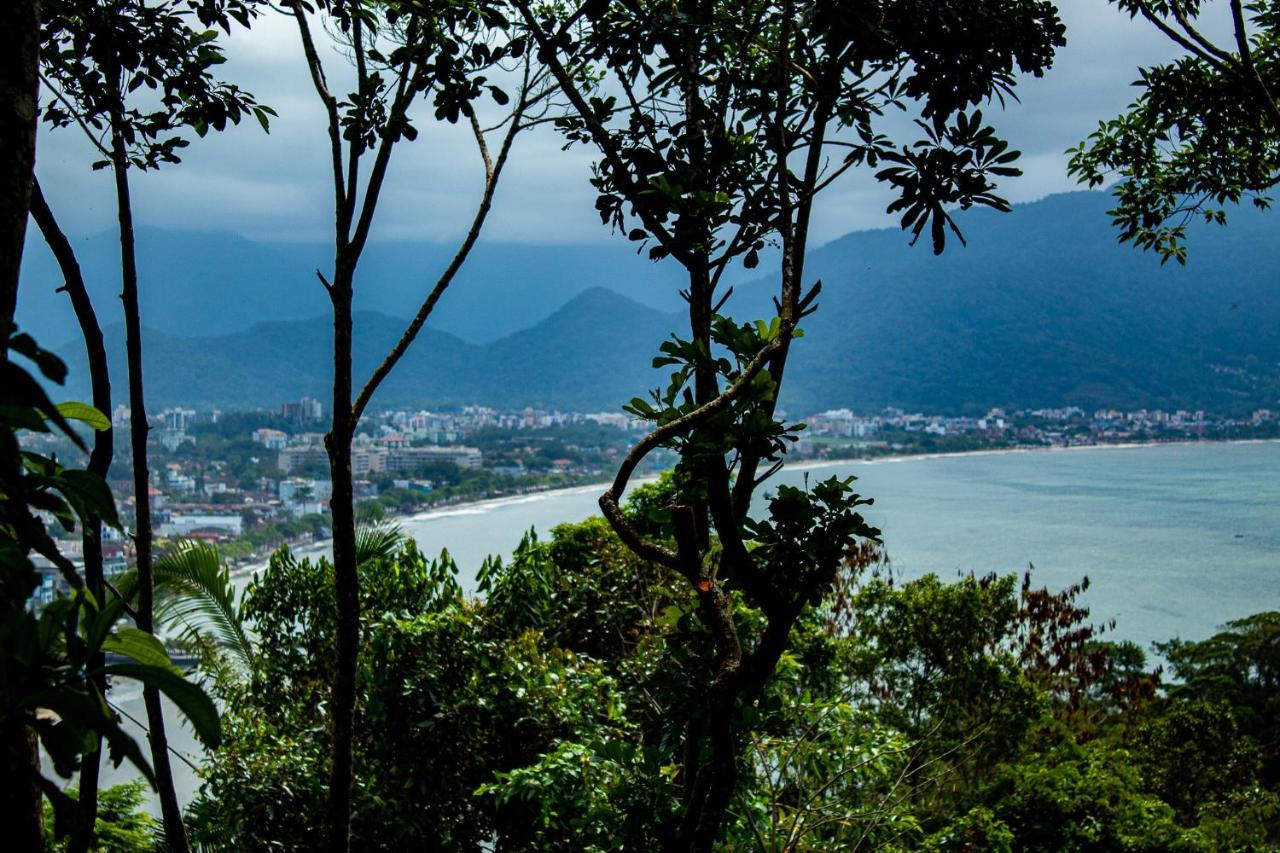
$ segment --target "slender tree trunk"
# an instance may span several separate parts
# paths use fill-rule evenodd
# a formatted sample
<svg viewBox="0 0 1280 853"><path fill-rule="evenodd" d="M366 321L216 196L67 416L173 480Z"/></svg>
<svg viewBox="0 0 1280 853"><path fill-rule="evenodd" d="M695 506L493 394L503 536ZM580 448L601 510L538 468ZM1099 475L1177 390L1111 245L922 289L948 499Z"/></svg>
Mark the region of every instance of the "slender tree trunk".
<svg viewBox="0 0 1280 853"><path fill-rule="evenodd" d="M326 446L330 462L332 486L330 505L333 533L333 556L337 610L337 658L331 705L332 729L331 771L328 810L329 822L329 849L335 853L346 853L350 845L355 687L359 642L360 603L355 550L355 531L351 445L356 425L352 421L352 312L353 264L340 249L330 293L334 315L334 364L332 428L326 436Z"/></svg>
<svg viewBox="0 0 1280 853"><path fill-rule="evenodd" d="M21 781L30 779L33 770L39 771L38 741L33 729L25 725L5 725L0 728L0 773L4 781L0 786L4 793L0 797L0 820L5 821L5 847L17 851L43 851L45 843L43 828L42 799L39 788L33 783Z"/></svg>
<svg viewBox="0 0 1280 853"><path fill-rule="evenodd" d="M62 290L66 292L72 304L84 341L92 389L92 402L95 408L110 416L112 403L108 362L102 331L73 248L49 207L37 179L33 184L31 198L31 214L58 263L64 279ZM91 847L96 822L102 739L98 738L95 746L83 759L79 782L80 824L72 836L69 847L70 853L82 853ZM86 587L100 603L105 600L105 583L101 537L102 520L91 516L83 524L82 538ZM87 469L106 480L113 456L113 430L95 431ZM105 696L107 688L105 676L99 676L95 683L100 694ZM95 669L101 669L105 657L100 653L92 664Z"/></svg>
<svg viewBox="0 0 1280 853"><path fill-rule="evenodd" d="M14 322L20 269L24 245L35 156L38 90L39 0L10 0L0 28L0 206L0 300L0 326ZM0 341L0 356L7 348L7 341Z"/></svg>
<svg viewBox="0 0 1280 853"><path fill-rule="evenodd" d="M130 413L130 432L135 500L135 540L139 594L136 623L140 631L154 631L153 613L152 534L149 494L150 487L147 448L149 427L145 407L138 281L128 173L129 166L123 138L115 131L112 141L113 169L115 175L121 251L122 285L121 297L124 308ZM188 848L182 816L175 791L159 692L154 687L145 687L143 694L148 724L148 734L167 843L172 853L187 853Z"/></svg>
<svg viewBox="0 0 1280 853"><path fill-rule="evenodd" d="M0 331L14 321L35 156L38 92L39 0L10 0L0 27ZM25 725L0 725L0 794L0 825L5 827L6 841L20 850L41 850L44 844L42 798L38 787L30 781L39 770L39 753L34 731ZM7 337L0 336L0 359L7 358ZM1 606L21 607L23 602L4 602Z"/></svg>

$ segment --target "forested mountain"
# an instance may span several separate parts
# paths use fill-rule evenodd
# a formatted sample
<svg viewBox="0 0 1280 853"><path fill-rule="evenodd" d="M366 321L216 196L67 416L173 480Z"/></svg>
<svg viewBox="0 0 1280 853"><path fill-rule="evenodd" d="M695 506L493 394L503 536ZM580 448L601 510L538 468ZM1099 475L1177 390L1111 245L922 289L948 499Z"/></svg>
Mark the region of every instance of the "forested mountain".
<svg viewBox="0 0 1280 853"><path fill-rule="evenodd" d="M309 320L329 313L329 302L314 274L330 268L333 250L314 244L261 244L233 234L186 232L146 228L138 231L143 325L176 337L206 337L242 332L259 323L283 320ZM602 285L644 304L666 310L679 308L675 265L655 264L636 254L634 245L619 241L597 246L535 246L480 242L437 307L431 323L473 343L487 343L538 323L583 290ZM410 317L449 261L455 246L428 242L372 243L357 282L356 309L398 317ZM68 299L55 291L63 279L37 229L30 230L22 277L23 298L18 321L44 341L61 342L78 333ZM106 326L120 321L118 239L110 232L75 242L87 285Z"/></svg>
<svg viewBox="0 0 1280 853"><path fill-rule="evenodd" d="M541 323L485 346L471 344L447 332L428 329L384 384L375 400L390 404L450 404L487 403L497 405L547 404L573 408L611 407L654 380L648 355L674 325L674 316L646 308L602 287L582 293ZM182 338L151 330L145 336L148 399L156 406L181 403L228 407L269 406L305 395L327 400L331 373L330 320L320 319L264 323L233 334L198 339ZM362 380L369 375L403 330L405 320L363 311L355 317L355 375ZM123 331L119 325L108 329L108 347L116 357L112 371L123 371ZM74 347L62 347L74 364Z"/></svg>
<svg viewBox="0 0 1280 853"><path fill-rule="evenodd" d="M1011 215L977 210L959 217L970 245L955 245L939 258L895 230L856 232L811 252L806 278L824 281L820 310L807 320L792 364L784 403L796 413L846 405L863 411L889 405L949 412L995 405L1162 406L1233 410L1274 403L1280 392L1280 242L1272 239L1278 222L1264 214L1240 210L1229 228L1195 227L1188 267L1159 266L1156 257L1117 244L1105 213L1111 198L1104 193L1072 193L1017 207ZM662 378L648 366L659 343L683 322L657 308L675 308L672 272L637 258L624 247L533 249L491 246L445 303L434 329L416 345L379 394L379 402L431 405L470 403L610 409ZM177 275L184 257L194 257L182 299L153 284L147 394L154 404L268 405L303 394L325 396L329 365L327 320L303 318L324 309L300 247L266 247L217 235L193 248L185 236L151 256L153 281ZM404 325L388 306L397 300L409 305L416 283L395 277L396 268L416 275L409 245L383 251L368 280L380 283L357 321L357 374L367 374ZM744 320L772 312L751 281L739 285L730 310ZM213 269L216 260L268 270L262 279L237 278ZM252 316L285 318L249 326ZM557 270L567 284L555 289Z"/></svg>

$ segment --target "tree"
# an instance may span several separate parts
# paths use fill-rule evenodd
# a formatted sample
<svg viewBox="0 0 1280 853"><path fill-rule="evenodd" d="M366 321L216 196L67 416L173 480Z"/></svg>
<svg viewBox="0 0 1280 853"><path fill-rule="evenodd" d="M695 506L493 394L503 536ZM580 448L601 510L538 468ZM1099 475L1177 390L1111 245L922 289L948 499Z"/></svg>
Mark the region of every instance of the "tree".
<svg viewBox="0 0 1280 853"><path fill-rule="evenodd" d="M1243 732L1254 739L1266 782L1273 787L1280 785L1280 612L1271 611L1228 622L1217 635L1195 642L1174 640L1156 645L1159 653L1168 660L1177 681L1169 686L1168 692L1173 698L1193 702L1223 704L1230 709Z"/></svg>
<svg viewBox="0 0 1280 853"><path fill-rule="evenodd" d="M16 0L8 9L0 37L0 93L3 103L0 113L0 151L4 155L0 170L0 257L0 326L12 324L15 314L21 260L25 238L27 218L26 213L31 190L36 144L39 36L40 0Z"/></svg>
<svg viewBox="0 0 1280 853"><path fill-rule="evenodd" d="M36 744L44 748L58 777L70 778L105 740L115 764L127 757L154 785L154 771L136 742L122 730L101 689L108 677L130 678L166 694L189 719L201 741L215 746L220 738L219 716L210 698L174 667L161 643L148 632L118 624L130 607L122 598L100 599L86 588L73 563L60 552L44 520L51 517L67 532L95 517L118 529L114 500L103 478L91 471L65 467L54 458L21 449L20 433L58 431L81 450L87 449L69 420L83 421L95 430L109 427L109 420L93 407L73 402L55 405L28 371L11 359L0 362L0 566L0 707L0 741L6 781L3 791L3 812L22 847L40 846L42 794L52 804L57 836L75 831L83 816L77 802L41 771ZM6 351L27 357L50 384L62 384L66 375L65 365L26 335L6 333ZM40 580L31 558L34 553L49 562L72 592L49 601L37 615L26 607ZM105 651L133 661L105 663ZM76 832L78 840L92 835Z"/></svg>
<svg viewBox="0 0 1280 853"><path fill-rule="evenodd" d="M1052 3L918 2L851 7L841 3L590 2L553 7L517 0L516 6L569 104L559 124L571 143L591 144L600 154L593 180L601 219L659 259L670 257L686 271L689 338L666 342L654 365L673 367L671 383L628 408L656 425L624 461L600 506L620 537L640 555L681 576L698 597L700 616L716 650L691 713L668 724L684 732L678 777L683 802L668 843L709 850L718 836L738 781L744 714L769 680L801 614L829 589L848 549L879 534L864 522L851 480L830 479L809 489L779 488L764 519L750 517L753 495L778 468L801 427L776 418L778 394L791 345L805 316L815 309L821 283L805 287L804 264L815 197L850 169L869 167L898 194L890 208L917 239L927 228L935 252L942 251L949 231L959 234L950 210L977 204L1009 209L992 191L994 178L1016 174L1013 153L974 107L1011 93L1016 70L1040 74L1064 38ZM617 505L634 469L650 452L664 447L678 451L677 492L669 508L673 538L661 542L635 529ZM736 263L754 269L770 242L780 248L773 319L740 325L719 314L729 295L723 277ZM904 145L883 132L884 113L900 108L915 111L921 138ZM761 621L742 621L743 607L759 609Z"/></svg>
<svg viewBox="0 0 1280 853"><path fill-rule="evenodd" d="M1139 15L1186 52L1177 61L1140 70L1140 94L1123 115L1101 123L1097 131L1071 151L1069 171L1081 181L1095 187L1118 176L1114 191L1119 205L1110 212L1123 240L1160 254L1162 264L1172 258L1185 265L1187 226L1196 218L1224 225L1227 218L1226 207L1248 198L1258 209L1270 207L1269 191L1280 181L1280 103L1275 96L1280 79L1280 8L1265 0L1229 0L1229 10L1216 3L1211 11L1230 16L1231 41L1218 43L1203 35L1207 10L1202 0L1110 0L1133 19Z"/></svg>
<svg viewBox="0 0 1280 853"><path fill-rule="evenodd" d="M379 386L408 349L470 253L488 216L496 187L516 136L537 118L530 114L545 97L544 77L526 62L526 42L506 36L507 23L497 2L436 4L425 0L295 0L285 5L295 18L314 88L326 111L335 211L334 257L330 274L316 273L331 301L333 321L333 368L332 425L325 439L332 480L333 561L338 625L332 700L332 741L329 794L329 849L342 852L349 848L355 687L360 637L360 590L355 554L356 540L351 445L359 420ZM465 121L471 129L483 164L484 183L471 223L452 260L430 288L400 339L354 397L352 371L352 303L358 265L365 249L395 146L420 134L409 112L419 100L431 102L436 120ZM312 31L315 18L326 16L353 62L355 77L352 92L344 98L334 93ZM485 128L476 102L486 95L508 110L503 120ZM517 91L513 99L489 75L515 76ZM360 167L372 157L372 166L363 180ZM498 135L497 153L491 152L489 137ZM516 65L514 70L502 68L504 61Z"/></svg>
<svg viewBox="0 0 1280 853"><path fill-rule="evenodd" d="M92 392L92 404L100 412L112 411L109 367L102 331L75 254L70 242L58 224L37 180L32 183L31 215L57 260L64 277L63 289L68 294L84 340ZM87 850L97 823L97 795L101 756L99 748L86 756L82 766L78 789L81 818L75 841L70 848L73 852ZM102 546L103 520L91 512L81 525L85 586L99 600L106 600L106 591ZM112 427L108 421L106 428L95 430L86 470L106 480L114 453L114 439ZM107 685L104 678L97 686L105 696ZM96 664L101 667L106 661L100 660Z"/></svg>
<svg viewBox="0 0 1280 853"><path fill-rule="evenodd" d="M179 150L188 144L187 130L203 135L211 128L220 130L252 113L265 128L271 111L234 86L215 80L211 70L224 59L216 40L218 27L229 32L232 21L247 25L254 11L254 0L165 0L156 4L136 0L52 0L43 6L41 72L49 87L49 101L43 105L43 118L54 127L78 126L102 157L93 168L110 168L114 179L121 254L122 298L125 322L135 507L134 539L139 573L139 597L134 617L140 630L151 632L154 620L147 433L137 272L129 170L147 170L179 161ZM187 844L169 765L159 692L149 687L144 692L153 762L156 769L167 840L172 850L185 851ZM37 198L36 211L62 267L94 364L93 319L83 287L75 287L74 256L41 198ZM105 365L99 361L94 374L95 394L104 393ZM142 88L155 94L139 103L135 93ZM85 785L86 805L91 807L94 785ZM95 825L90 814L84 821L86 834Z"/></svg>

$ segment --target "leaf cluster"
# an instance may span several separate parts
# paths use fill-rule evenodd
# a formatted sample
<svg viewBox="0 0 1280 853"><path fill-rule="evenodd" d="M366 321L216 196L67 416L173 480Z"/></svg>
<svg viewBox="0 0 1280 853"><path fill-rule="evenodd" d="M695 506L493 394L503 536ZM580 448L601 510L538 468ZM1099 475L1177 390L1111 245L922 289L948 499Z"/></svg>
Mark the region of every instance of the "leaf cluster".
<svg viewBox="0 0 1280 853"><path fill-rule="evenodd" d="M217 31L230 32L232 22L246 27L262 6L258 0L53 0L42 5L41 71L52 98L42 106L43 119L53 127L79 126L103 155L93 168L128 165L145 170L180 161L180 150L190 143L183 133L190 128L203 137L211 128L220 131L252 115L266 131L275 112L235 85L218 80L213 72L225 59Z"/></svg>

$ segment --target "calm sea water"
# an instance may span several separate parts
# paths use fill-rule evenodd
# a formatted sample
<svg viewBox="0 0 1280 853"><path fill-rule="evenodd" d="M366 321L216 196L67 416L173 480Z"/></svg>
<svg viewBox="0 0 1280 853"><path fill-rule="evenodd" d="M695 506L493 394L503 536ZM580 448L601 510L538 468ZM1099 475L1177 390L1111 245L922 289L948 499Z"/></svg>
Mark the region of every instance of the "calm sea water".
<svg viewBox="0 0 1280 853"><path fill-rule="evenodd" d="M1088 576L1092 584L1086 598L1097 620L1117 619L1115 636L1147 644L1172 637L1201 638L1227 620L1280 606L1280 442L1251 443L1090 448L1061 451L999 453L826 464L782 471L775 481L799 485L806 478L856 475L860 492L876 500L867 515L881 530L896 573L907 579L932 571L945 578L960 572L1020 572L1034 565L1033 578L1041 584L1059 588ZM448 547L468 579L487 553L509 554L529 527L544 535L556 524L595 515L599 486L425 513L403 523L428 555Z"/></svg>
<svg viewBox="0 0 1280 853"><path fill-rule="evenodd" d="M1148 644L1173 637L1197 639L1210 635L1226 620L1280 607L1280 442L1016 452L827 464L781 472L776 481L799 484L806 478L857 475L859 491L876 500L867 515L881 529L895 570L903 579L934 572L945 578L968 572L1020 572L1033 565L1036 582L1056 589L1088 576L1092 584L1085 597L1095 621L1117 620L1113 637ZM448 548L460 566L469 592L476 569L487 554L509 554L530 527L545 536L554 525L595 515L599 486L483 503L421 514L401 522L427 555ZM187 766L174 767L185 800L198 784ZM191 736L170 723L174 746L191 751ZM125 709L141 717L141 701L125 700Z"/></svg>

